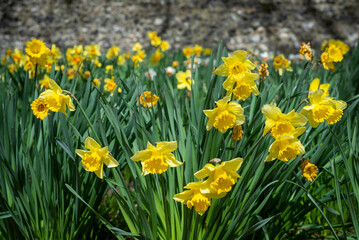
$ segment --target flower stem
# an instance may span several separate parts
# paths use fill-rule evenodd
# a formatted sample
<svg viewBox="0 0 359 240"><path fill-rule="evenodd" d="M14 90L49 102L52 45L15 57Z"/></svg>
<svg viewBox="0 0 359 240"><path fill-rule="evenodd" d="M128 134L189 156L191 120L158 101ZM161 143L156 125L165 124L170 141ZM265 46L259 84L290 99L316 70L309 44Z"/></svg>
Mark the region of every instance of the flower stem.
<svg viewBox="0 0 359 240"><path fill-rule="evenodd" d="M166 235L167 239L171 239L170 228L170 221L168 211L168 207L166 197L164 183L164 179L162 173L160 176L161 189L162 195L164 206L165 215L166 219Z"/></svg>
<svg viewBox="0 0 359 240"><path fill-rule="evenodd" d="M90 127L93 133L94 134L97 141L101 145L102 143L95 130L91 122L90 121L90 120L82 107L76 98L74 98L75 101L79 107L84 116Z"/></svg>

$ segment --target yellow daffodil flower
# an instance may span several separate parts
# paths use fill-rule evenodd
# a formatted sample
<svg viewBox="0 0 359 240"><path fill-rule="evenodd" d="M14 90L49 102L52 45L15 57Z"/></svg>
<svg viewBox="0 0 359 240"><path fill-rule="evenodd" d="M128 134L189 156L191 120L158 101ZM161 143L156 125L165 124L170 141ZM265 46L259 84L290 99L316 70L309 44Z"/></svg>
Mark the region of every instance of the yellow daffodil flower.
<svg viewBox="0 0 359 240"><path fill-rule="evenodd" d="M201 54L203 50L203 48L197 44L193 47L193 48L194 55L195 53L198 58Z"/></svg>
<svg viewBox="0 0 359 240"><path fill-rule="evenodd" d="M42 79L38 82L42 85L40 85L40 89L44 88L47 89L49 88L50 78L46 73L43 78L44 79Z"/></svg>
<svg viewBox="0 0 359 240"><path fill-rule="evenodd" d="M187 72L180 71L176 73L177 85L178 89L182 89L187 88L190 92L191 90L191 81L193 85L194 83L194 81L191 76L191 71L189 70L185 71Z"/></svg>
<svg viewBox="0 0 359 240"><path fill-rule="evenodd" d="M187 46L184 48L183 49L183 54L187 57L185 58L189 58L193 53L193 49L191 47Z"/></svg>
<svg viewBox="0 0 359 240"><path fill-rule="evenodd" d="M113 78L105 78L104 83L105 83L104 88L104 90L109 91L111 93L111 97L112 96L117 87L117 84L116 84L114 76L111 77ZM119 94L120 92L121 94L122 90L119 86L118 91Z"/></svg>
<svg viewBox="0 0 359 240"><path fill-rule="evenodd" d="M208 179L203 182L202 191L202 193L211 194L210 196L213 198L220 198L224 196L227 192L231 191L232 187L237 181L240 176L236 173L242 164L244 159L240 158L236 158L229 161L223 162L218 166L215 166L209 163L207 164L200 170L195 173L194 176L199 179L208 177Z"/></svg>
<svg viewBox="0 0 359 240"><path fill-rule="evenodd" d="M250 60L246 59L247 55L247 52L242 50L238 50L233 53L233 56L229 57L222 57L222 60L225 62L217 68L214 72L216 74L222 76L226 76L229 78L226 80L230 82L225 84L227 85L231 85L233 86L232 82L242 77L247 73L248 73L255 68L255 66Z"/></svg>
<svg viewBox="0 0 359 240"><path fill-rule="evenodd" d="M171 45L167 42L169 41L162 41L160 45L161 50L164 51L168 50L170 46Z"/></svg>
<svg viewBox="0 0 359 240"><path fill-rule="evenodd" d="M113 158L107 147L101 147L95 140L90 137L87 137L85 141L85 148L89 149L89 151L82 150L78 149L76 149L76 154L82 158L82 162L83 166L86 171L95 172L96 176L100 178L101 180L103 177L103 164L106 164L108 168L116 167L119 165L117 161Z"/></svg>
<svg viewBox="0 0 359 240"><path fill-rule="evenodd" d="M270 147L269 150L269 154L265 160L266 162L271 161L278 159L282 161L288 161L294 158L298 155L303 154L305 153L305 149L301 142L296 138L305 132L305 128L298 128L294 130L292 135L286 136L281 136L276 139Z"/></svg>
<svg viewBox="0 0 359 240"><path fill-rule="evenodd" d="M120 51L120 48L115 45L114 45L109 49L108 50L106 54L106 58L108 59L111 59L118 56Z"/></svg>
<svg viewBox="0 0 359 240"><path fill-rule="evenodd" d="M279 107L272 105L267 104L262 107L262 112L266 120L264 129L263 136L267 134L270 130L272 136L277 139L279 137L283 136L292 135L296 127L303 127L307 122L307 118L303 114L297 113L293 110L287 114L283 114Z"/></svg>
<svg viewBox="0 0 359 240"><path fill-rule="evenodd" d="M36 39L32 39L32 41L27 42L25 50L26 53L29 57L31 62L32 62L35 64L40 64L38 65L43 66L46 64L47 60L50 55L50 49L47 48L44 42Z"/></svg>
<svg viewBox="0 0 359 240"><path fill-rule="evenodd" d="M150 173L153 174L160 174L166 171L170 167L176 167L181 165L182 163L176 160L174 155L171 153L177 149L177 141L173 141L169 142L164 141L162 142L158 142L155 148L151 143L147 142L147 149L140 151L136 152L134 156L131 157L131 160L136 161L141 161L142 167L142 175L144 176Z"/></svg>
<svg viewBox="0 0 359 240"><path fill-rule="evenodd" d="M312 182L317 175L318 171L318 169L316 165L310 162L312 161L308 160L304 160L300 166L301 170L302 170L302 174L301 176L307 179L307 180Z"/></svg>
<svg viewBox="0 0 359 240"><path fill-rule="evenodd" d="M255 95L259 95L259 91L255 82L255 80L259 77L257 73L250 73L246 72L240 77L236 78L232 78L228 77L226 81L223 84L223 88L227 90L227 95L230 95L230 93L233 93L234 97L239 100L244 100L249 97L252 93Z"/></svg>
<svg viewBox="0 0 359 240"><path fill-rule="evenodd" d="M227 96L222 99L216 102L217 107L211 110L203 110L205 114L209 119L206 126L208 132L213 126L221 132L224 133L229 129L237 125L241 125L245 122L245 118L243 113L244 111L240 104L234 101L230 101L230 96Z"/></svg>
<svg viewBox="0 0 359 240"><path fill-rule="evenodd" d="M193 206L195 210L198 214L203 215L211 204L211 198L207 195L209 194L203 194L201 191L201 186L202 188L204 182L202 181L198 181L200 182L192 182L186 185L184 188L190 190L185 190L184 192L180 193L174 195L173 199L184 204L186 204L189 209L192 209Z"/></svg>
<svg viewBox="0 0 359 240"><path fill-rule="evenodd" d="M97 60L98 57L102 55L101 54L100 48L101 49L100 45L90 44L92 45L89 45L85 46L85 49L84 53L85 57L86 57L91 60Z"/></svg>
<svg viewBox="0 0 359 240"><path fill-rule="evenodd" d="M283 70L289 71L293 71L292 67L290 66L290 62L289 60L285 58L283 54L279 54L281 55L275 57L273 61L273 64L274 68L278 71L279 75L281 75L283 74Z"/></svg>
<svg viewBox="0 0 359 240"><path fill-rule="evenodd" d="M304 107L301 111L301 113L307 116L309 124L315 129L319 124L325 120L329 124L334 124L340 120L343 114L343 111L347 106L346 102L339 100L335 100L327 95L324 89L318 89L313 93L309 95L310 105Z"/></svg>
<svg viewBox="0 0 359 240"><path fill-rule="evenodd" d="M151 91L146 91L144 92L145 98L142 93L140 97L140 102L144 107L151 108L156 105L159 98L157 95L153 94L151 94Z"/></svg>
<svg viewBox="0 0 359 240"><path fill-rule="evenodd" d="M50 114L48 114L49 108L49 107L47 103L44 100L36 99L32 102L31 106L31 110L32 108L33 113L36 117L41 119L42 120Z"/></svg>
<svg viewBox="0 0 359 240"><path fill-rule="evenodd" d="M68 107L70 111L75 111L75 107L69 95L64 95L62 89L58 86L54 80L50 79L49 82L49 89L40 94L39 99L44 101L47 102L49 109L54 112L61 112L65 114L67 117L66 108L67 107Z"/></svg>

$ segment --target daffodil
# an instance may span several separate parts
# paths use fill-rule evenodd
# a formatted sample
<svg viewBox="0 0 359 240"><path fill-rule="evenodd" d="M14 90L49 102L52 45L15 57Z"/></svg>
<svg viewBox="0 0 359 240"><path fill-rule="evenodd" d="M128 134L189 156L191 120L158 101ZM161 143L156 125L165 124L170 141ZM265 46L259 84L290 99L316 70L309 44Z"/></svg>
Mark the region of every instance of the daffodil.
<svg viewBox="0 0 359 240"><path fill-rule="evenodd" d="M169 41L162 41L160 45L161 50L164 51L168 50L170 46L171 45L167 42Z"/></svg>
<svg viewBox="0 0 359 240"><path fill-rule="evenodd" d="M117 84L116 84L114 76L111 77L113 78L105 78L104 83L105 81L104 90L111 92L111 96L112 96L117 87ZM118 91L119 94L120 92L121 94L122 90L119 86Z"/></svg>
<svg viewBox="0 0 359 240"><path fill-rule="evenodd" d="M116 167L119 165L117 161L113 158L107 147L101 147L95 140L90 137L87 137L85 141L85 148L89 149L89 151L82 150L78 149L76 149L76 154L82 158L82 162L84 169L91 172L95 172L96 176L100 178L101 180L103 177L103 164L106 164L108 168Z"/></svg>
<svg viewBox="0 0 359 240"><path fill-rule="evenodd" d="M317 175L318 171L318 167L309 160L304 160L300 166L301 170L302 170L302 174L301 176L307 179L307 180L312 182Z"/></svg>
<svg viewBox="0 0 359 240"><path fill-rule="evenodd" d="M154 37L151 41L151 45L156 46L156 47L161 45L161 41L162 41L160 37L158 36Z"/></svg>
<svg viewBox="0 0 359 240"><path fill-rule="evenodd" d="M188 58L193 54L193 49L191 47L187 46L184 48L183 49L183 53L187 59Z"/></svg>
<svg viewBox="0 0 359 240"><path fill-rule="evenodd" d="M194 84L194 81L191 76L191 72L192 71L188 70L185 72L181 71L177 72L176 76L177 82L177 87L178 89L182 89L187 88L190 92L191 90L191 84Z"/></svg>
<svg viewBox="0 0 359 240"><path fill-rule="evenodd" d="M58 60L62 58L62 55L60 49L54 44L52 44L52 46L50 50L50 53L49 60L50 58L53 62L57 63Z"/></svg>
<svg viewBox="0 0 359 240"><path fill-rule="evenodd" d="M292 67L290 66L290 62L289 60L285 58L283 54L281 54L277 56L273 59L273 64L274 68L278 71L279 75L281 75L283 74L283 70L289 71L293 71Z"/></svg>
<svg viewBox="0 0 359 240"><path fill-rule="evenodd" d="M109 49L108 50L106 54L106 58L108 59L111 59L118 56L120 51L120 48L115 45L114 45Z"/></svg>
<svg viewBox="0 0 359 240"><path fill-rule="evenodd" d="M292 135L281 136L276 139L272 144L269 149L270 154L266 157L265 162L272 161L278 159L282 161L288 161L294 158L298 155L303 154L305 153L305 149L301 142L296 138L305 132L305 128L298 128L294 130L293 131Z"/></svg>
<svg viewBox="0 0 359 240"><path fill-rule="evenodd" d="M201 186L202 188L204 182L202 181L198 181L200 182L192 182L188 184L183 188L188 189L189 189L175 195L174 195L173 199L184 204L186 204L189 209L192 209L193 206L195 210L198 214L203 215L211 204L211 199L208 195L201 192Z"/></svg>
<svg viewBox="0 0 359 240"><path fill-rule="evenodd" d="M264 129L263 136L270 132L273 137L277 139L278 137L290 135L294 134L295 127L303 127L307 122L307 118L302 114L298 113L293 110L287 114L283 114L281 110L277 106L267 104L262 107L262 112L266 120Z"/></svg>
<svg viewBox="0 0 359 240"><path fill-rule="evenodd" d="M255 66L250 60L246 59L247 55L247 52L242 50L238 50L233 53L233 56L229 57L222 57L222 60L225 62L217 68L214 72L216 74L222 76L228 76L227 81L229 81L228 85L232 85L233 86L232 82L234 83L236 78L237 79L238 79L242 77L247 73L248 73L255 68Z"/></svg>
<svg viewBox="0 0 359 240"><path fill-rule="evenodd" d="M250 73L246 72L241 77L235 78L227 78L227 79L223 84L223 88L227 90L227 95L230 95L230 93L233 93L234 97L239 100L244 100L249 97L253 93L254 95L258 95L259 91L255 82L255 80L259 78L258 74L254 73Z"/></svg>
<svg viewBox="0 0 359 240"><path fill-rule="evenodd" d="M49 107L46 101L38 99L36 99L32 102L31 106L31 110L32 108L33 113L36 117L42 119L40 120L44 120L44 118L50 114L48 114L49 108Z"/></svg>
<svg viewBox="0 0 359 240"><path fill-rule="evenodd" d="M36 39L32 39L32 41L27 42L25 50L26 53L29 57L31 62L32 62L35 64L40 64L38 65L43 66L46 64L47 60L47 59L50 55L50 49L47 48L44 42Z"/></svg>
<svg viewBox="0 0 359 240"><path fill-rule="evenodd" d="M198 58L201 54L203 50L203 48L197 44L193 47L193 48L194 55L195 53Z"/></svg>
<svg viewBox="0 0 359 240"><path fill-rule="evenodd" d="M160 60L162 59L164 55L159 48L158 48L152 56L151 55L150 61L153 65L157 65Z"/></svg>
<svg viewBox="0 0 359 240"><path fill-rule="evenodd" d="M140 51L142 49L142 45L138 42L134 44L132 50L138 52L136 51Z"/></svg>
<svg viewBox="0 0 359 240"><path fill-rule="evenodd" d="M54 80L50 79L49 82L49 89L40 94L39 99L44 101L47 102L49 109L54 112L60 112L64 113L67 117L66 108L68 107L70 111L75 111L75 107L69 95L65 95L62 90L56 83Z"/></svg>
<svg viewBox="0 0 359 240"><path fill-rule="evenodd" d="M151 91L145 91L144 94L145 95L144 97L142 93L140 97L140 102L144 107L151 108L156 105L159 98L157 95L153 94L151 94Z"/></svg>
<svg viewBox="0 0 359 240"><path fill-rule="evenodd" d="M85 57L86 57L91 60L97 60L98 57L101 56L101 50L100 52L101 46L99 45L92 44L90 45L85 46L85 51L84 53Z"/></svg>
<svg viewBox="0 0 359 240"><path fill-rule="evenodd" d="M242 125L236 125L233 130L233 132L231 138L233 141L234 144L235 142L236 141L240 141L242 139L243 133L243 129Z"/></svg>
<svg viewBox="0 0 359 240"><path fill-rule="evenodd" d="M204 110L205 115L209 118L206 127L208 131L213 127L219 130L220 132L225 133L228 129L232 128L236 125L241 125L245 122L245 118L243 113L244 111L240 104L234 101L230 101L230 96L227 96L222 99L216 102L216 108L209 110Z"/></svg>
<svg viewBox="0 0 359 240"><path fill-rule="evenodd" d="M177 141L173 141L169 142L164 141L162 142L158 142L155 148L151 143L147 142L147 149L140 151L136 152L134 156L131 157L131 160L136 161L141 161L142 167L142 175L144 176L150 173L153 174L161 174L166 171L167 171L169 167L176 167L182 164L182 163L176 160L174 155L171 153L177 149Z"/></svg>
<svg viewBox="0 0 359 240"><path fill-rule="evenodd" d="M236 158L229 161L223 162L218 166L215 166L209 163L204 166L201 170L197 171L194 175L196 178L200 179L208 177L203 183L202 189L201 193L212 194L210 196L213 198L220 198L224 196L227 192L231 191L232 187L237 181L240 176L235 172L239 169L243 162L243 158Z"/></svg>
<svg viewBox="0 0 359 240"><path fill-rule="evenodd" d="M328 124L334 124L340 120L343 114L343 111L347 106L346 102L339 100L335 100L327 95L324 89L318 89L313 93L309 95L310 105L304 107L301 111L302 114L307 116L309 124L315 129L320 123L322 123L325 119Z"/></svg>

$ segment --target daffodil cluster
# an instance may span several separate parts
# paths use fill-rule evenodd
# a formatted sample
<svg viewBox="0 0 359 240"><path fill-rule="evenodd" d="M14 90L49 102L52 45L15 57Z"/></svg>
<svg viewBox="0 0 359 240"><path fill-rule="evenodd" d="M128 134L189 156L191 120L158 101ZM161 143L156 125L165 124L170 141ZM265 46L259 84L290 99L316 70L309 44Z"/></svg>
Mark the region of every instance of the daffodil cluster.
<svg viewBox="0 0 359 240"><path fill-rule="evenodd" d="M343 111L347 106L346 102L339 100L334 100L334 98L330 97L328 90L330 86L329 84L320 84L320 79L316 77L312 82L309 89L309 97L310 105L304 107L301 111L301 113L307 116L309 124L314 128L315 128L321 123L325 121L329 124L334 124L340 120L343 114Z"/></svg>
<svg viewBox="0 0 359 240"><path fill-rule="evenodd" d="M322 45L322 50L323 52L321 56L321 62L324 68L324 69L328 70L329 69L334 72L336 71L336 67L334 66L334 62L340 62L344 59L343 55L346 54L349 50L349 46L343 42L339 40L330 39L332 40L324 41Z"/></svg>
<svg viewBox="0 0 359 240"><path fill-rule="evenodd" d="M223 82L223 86L227 93L223 99L216 101L216 107L211 110L204 110L205 115L209 118L206 126L208 131L213 127L224 133L235 126L243 124L245 120L244 111L241 105L235 101L231 101L232 96L238 100L244 100L252 95L250 94L258 95L259 93L255 80L259 78L259 74L250 72L256 67L250 60L246 59L247 55L247 52L240 50L233 52L233 56L229 57L221 57L224 63L215 69L214 73L221 76L227 76L227 79Z"/></svg>
<svg viewBox="0 0 359 240"><path fill-rule="evenodd" d="M156 50L153 54L150 59L150 63L155 66L157 65L160 60L164 57L164 53L163 52L168 50L170 48L170 44L166 41L162 40L157 34L157 32L153 31L148 31L147 33L149 38L151 42L151 45L157 48Z"/></svg>
<svg viewBox="0 0 359 240"><path fill-rule="evenodd" d="M173 198L177 201L187 205L187 207L191 209L193 207L198 214L203 215L211 204L211 198L216 199L223 198L226 194L232 190L232 186L236 183L238 178L240 177L237 172L240 167L241 167L243 160L242 158L236 158L229 161L223 162L219 165L215 166L209 163L204 166L201 170L197 171L194 175L196 178L201 179L207 178L206 180L202 180L197 182L192 182L187 185L183 188L188 189L181 193L176 194Z"/></svg>
<svg viewBox="0 0 359 240"><path fill-rule="evenodd" d="M304 133L305 129L304 125L308 122L305 116L293 110L287 114L283 114L279 107L272 105L267 104L262 107L262 112L266 120L263 135L270 133L275 140L272 144L269 149L269 154L265 160L266 161L272 161L276 159L283 161L288 161L294 158L298 155L306 153L304 147L298 139L299 136Z"/></svg>
<svg viewBox="0 0 359 240"><path fill-rule="evenodd" d="M223 88L227 91L227 95L233 94L234 98L240 100L244 100L249 97L252 93L257 96L259 93L255 80L259 78L259 74L250 72L255 69L255 65L251 61L247 59L247 51L238 50L233 53L233 56L229 57L221 57L224 63L217 68L214 73L221 76L226 76L227 78L223 83Z"/></svg>

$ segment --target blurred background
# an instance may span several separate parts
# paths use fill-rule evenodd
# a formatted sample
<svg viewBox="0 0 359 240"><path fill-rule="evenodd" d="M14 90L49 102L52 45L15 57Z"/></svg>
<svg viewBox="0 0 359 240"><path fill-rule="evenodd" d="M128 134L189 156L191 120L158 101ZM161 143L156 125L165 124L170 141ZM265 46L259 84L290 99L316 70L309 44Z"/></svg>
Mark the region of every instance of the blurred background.
<svg viewBox="0 0 359 240"><path fill-rule="evenodd" d="M205 47L216 47L222 39L229 51L252 48L261 52L266 51L278 51L284 53L297 52L302 41L310 41L314 49L319 49L322 41L333 38L342 40L352 46L357 43L359 30L359 0L287 0L283 1L267 0L255 0L251 1L237 0L128 0L121 1L105 0L10 0L0 0L0 54L4 54L7 48L15 48L23 49L27 41L36 38L44 41L49 48L54 43L63 50L76 44L83 44L98 43L104 50L115 44L125 51L130 50L135 42L139 42L145 46L149 44L147 30L157 31L162 39L169 41L172 48L179 48L189 45L199 44Z"/></svg>

